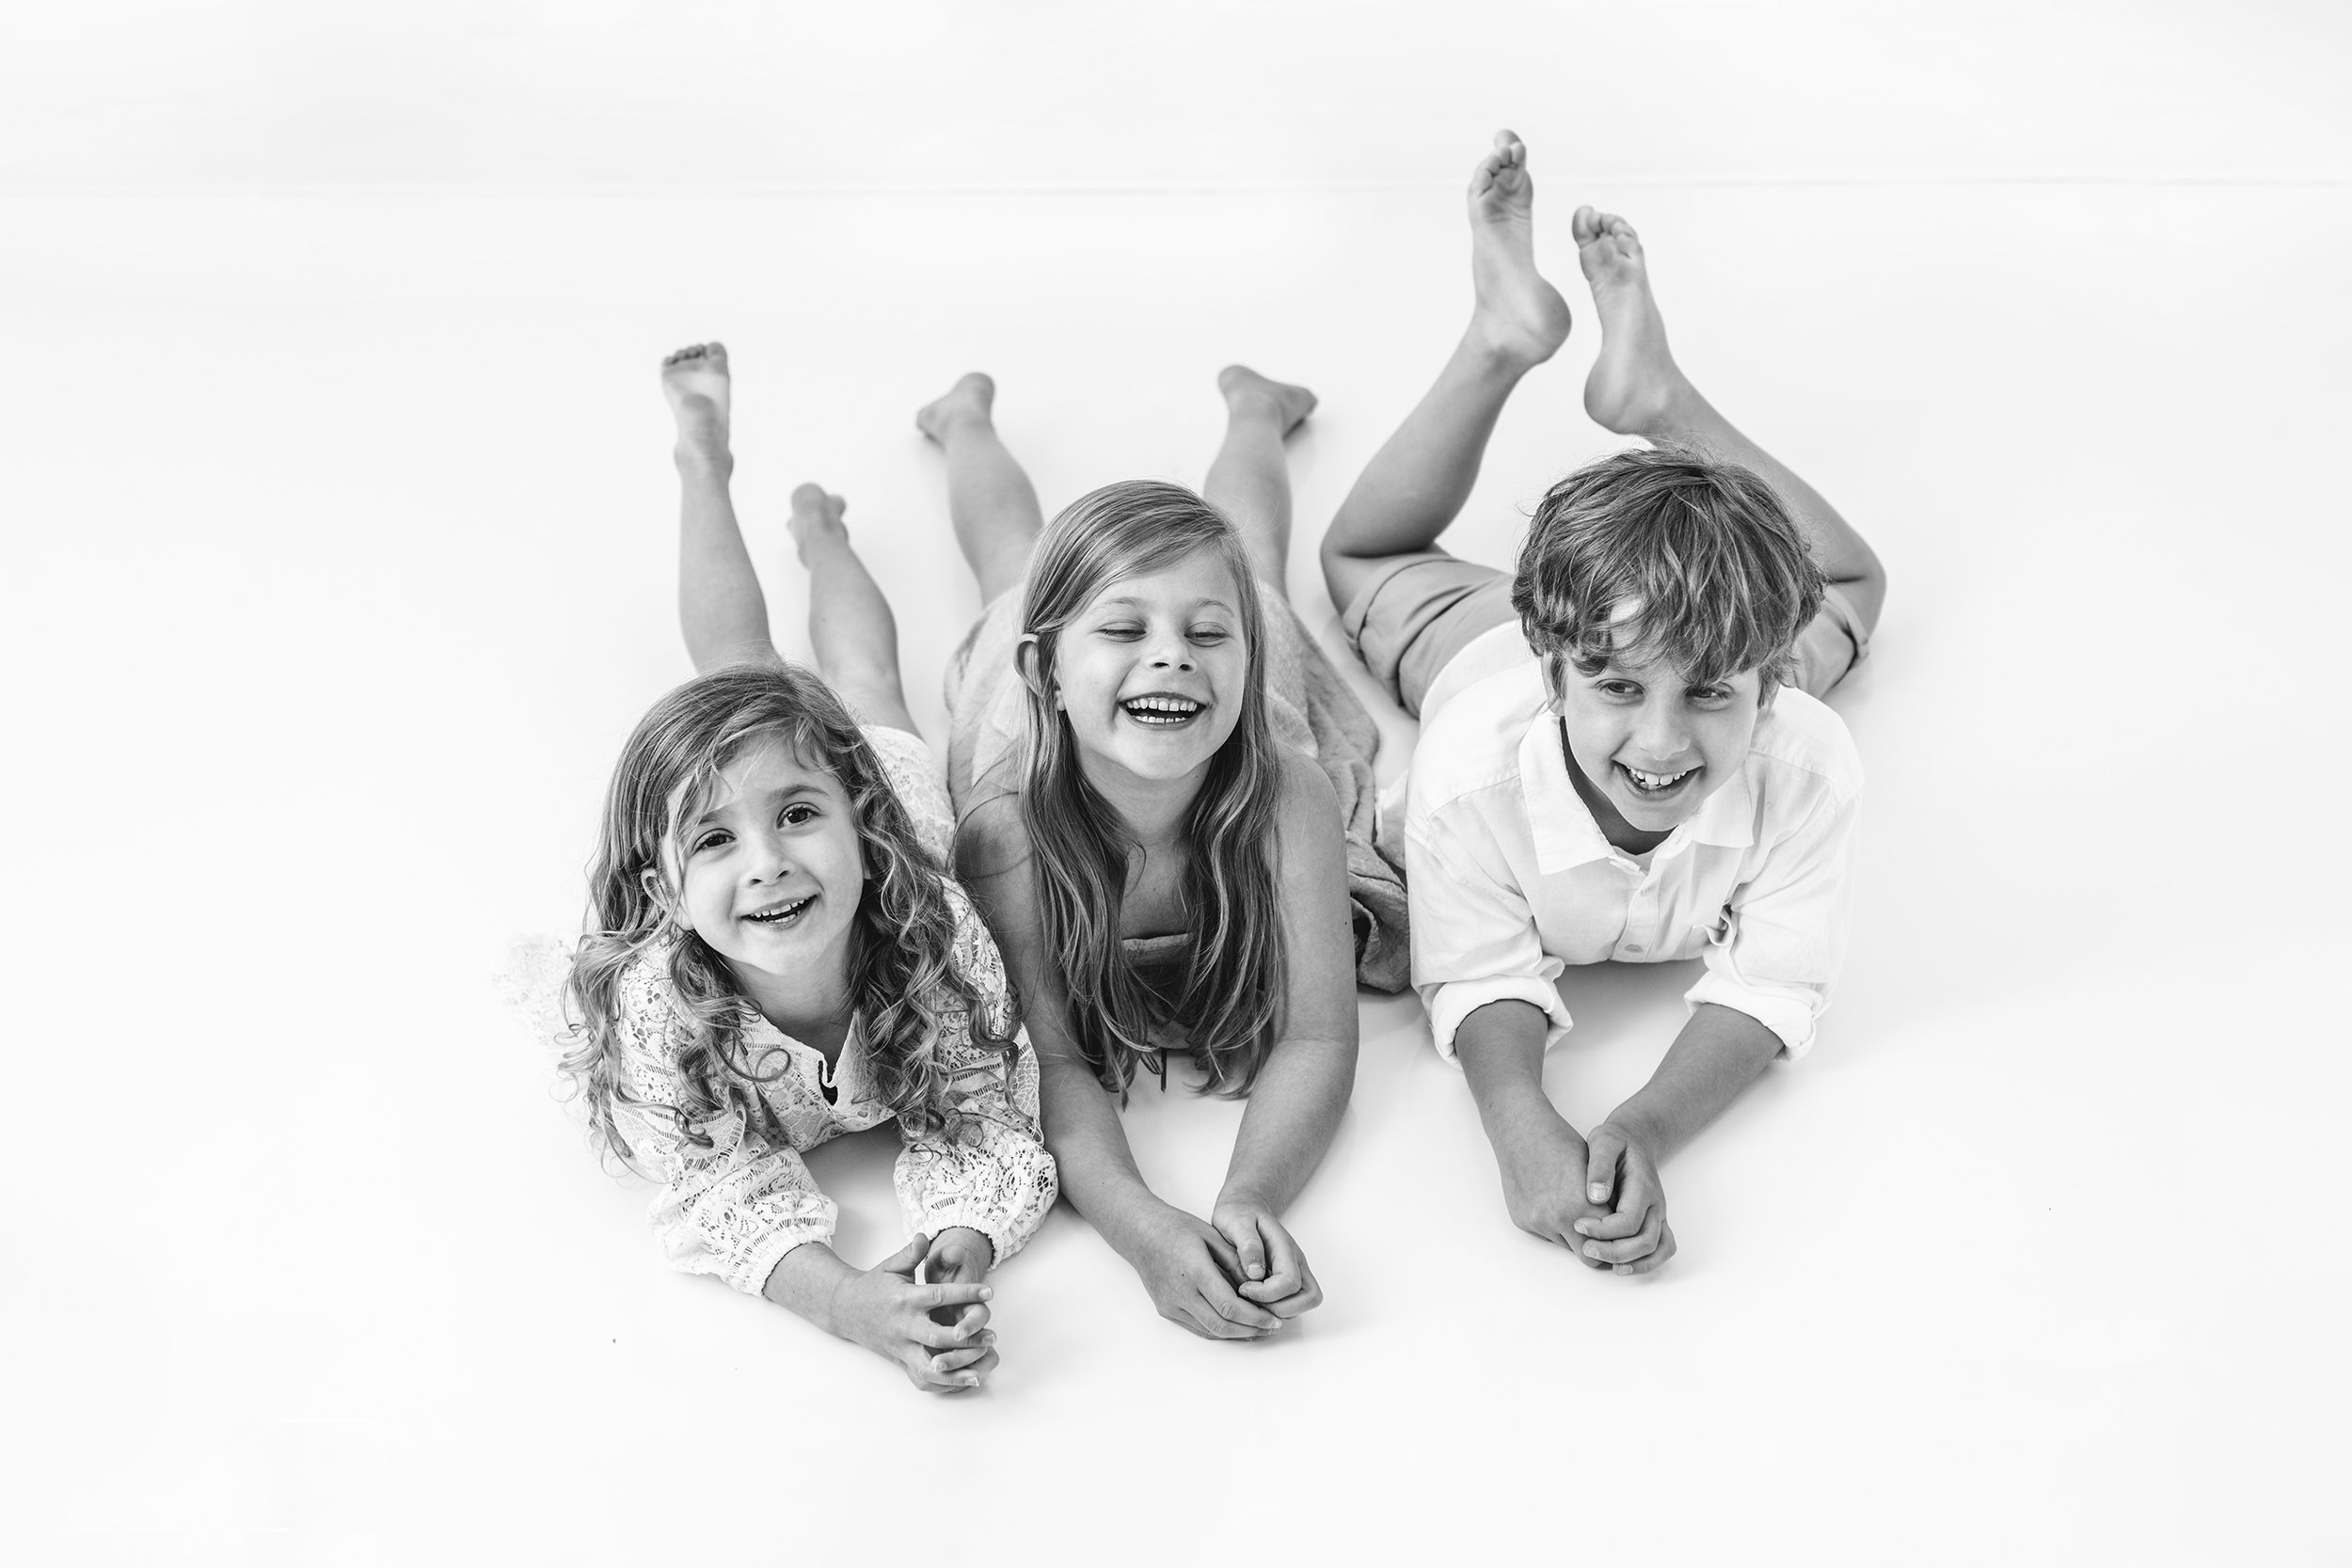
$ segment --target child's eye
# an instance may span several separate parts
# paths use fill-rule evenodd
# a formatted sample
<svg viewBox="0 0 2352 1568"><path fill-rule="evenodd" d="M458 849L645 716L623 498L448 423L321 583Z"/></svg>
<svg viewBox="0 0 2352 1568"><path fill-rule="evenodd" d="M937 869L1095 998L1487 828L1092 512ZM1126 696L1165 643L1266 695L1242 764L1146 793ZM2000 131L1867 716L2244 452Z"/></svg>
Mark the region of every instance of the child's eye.
<svg viewBox="0 0 2352 1568"><path fill-rule="evenodd" d="M730 840L732 835L723 832L715 832L697 838L691 847L690 853L697 853L722 847Z"/></svg>
<svg viewBox="0 0 2352 1568"><path fill-rule="evenodd" d="M1727 688L1718 687L1706 687L1692 690L1689 695L1695 702L1708 705L1718 705L1729 699L1730 693Z"/></svg>
<svg viewBox="0 0 2352 1568"><path fill-rule="evenodd" d="M1197 642L1217 644L1229 640L1231 633L1224 628L1216 626L1199 626L1191 629L1188 634L1191 640Z"/></svg>
<svg viewBox="0 0 2352 1568"><path fill-rule="evenodd" d="M1597 688L1602 694L1610 698L1622 700L1638 699L1642 693L1638 684L1623 680L1606 680L1597 683Z"/></svg>
<svg viewBox="0 0 2352 1568"><path fill-rule="evenodd" d="M1122 623L1107 626L1098 628L1098 635L1122 641L1132 641L1142 636L1142 628L1135 624Z"/></svg>
<svg viewBox="0 0 2352 1568"><path fill-rule="evenodd" d="M782 822L793 826L804 825L815 819L819 814L816 807L805 803L795 803L785 808L780 815Z"/></svg>

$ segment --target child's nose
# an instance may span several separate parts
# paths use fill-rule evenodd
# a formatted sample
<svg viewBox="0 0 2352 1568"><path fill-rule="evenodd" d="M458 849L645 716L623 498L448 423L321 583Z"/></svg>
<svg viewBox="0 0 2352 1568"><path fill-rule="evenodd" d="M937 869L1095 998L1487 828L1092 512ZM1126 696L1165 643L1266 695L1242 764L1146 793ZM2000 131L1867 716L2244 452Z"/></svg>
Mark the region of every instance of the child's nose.
<svg viewBox="0 0 2352 1568"><path fill-rule="evenodd" d="M1170 633L1162 635L1154 640L1148 651L1148 658L1152 667L1183 670L1193 668L1193 657L1191 646L1181 635Z"/></svg>
<svg viewBox="0 0 2352 1568"><path fill-rule="evenodd" d="M788 874L792 863L781 840L773 835L762 834L748 847L747 874L755 882L772 882Z"/></svg>
<svg viewBox="0 0 2352 1568"><path fill-rule="evenodd" d="M1633 737L1636 744L1652 761L1664 762L1677 759L1685 748L1689 733L1677 705L1669 702L1645 705L1636 720Z"/></svg>

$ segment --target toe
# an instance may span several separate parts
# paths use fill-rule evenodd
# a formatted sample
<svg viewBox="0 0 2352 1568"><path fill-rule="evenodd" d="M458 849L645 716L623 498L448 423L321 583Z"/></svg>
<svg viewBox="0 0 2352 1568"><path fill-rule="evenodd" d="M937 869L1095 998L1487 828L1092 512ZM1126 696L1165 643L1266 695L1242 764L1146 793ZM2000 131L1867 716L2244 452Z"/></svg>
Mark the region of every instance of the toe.
<svg viewBox="0 0 2352 1568"><path fill-rule="evenodd" d="M1571 224L1573 236L1580 246L1590 244L1601 232L1601 224L1599 216L1592 206L1584 205L1578 208L1572 217Z"/></svg>

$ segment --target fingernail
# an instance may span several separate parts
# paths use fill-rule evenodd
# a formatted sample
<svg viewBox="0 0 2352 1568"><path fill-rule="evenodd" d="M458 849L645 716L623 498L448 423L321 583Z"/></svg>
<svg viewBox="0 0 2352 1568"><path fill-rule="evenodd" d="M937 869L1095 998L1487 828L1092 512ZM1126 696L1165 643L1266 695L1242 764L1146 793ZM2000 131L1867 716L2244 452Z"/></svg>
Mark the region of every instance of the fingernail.
<svg viewBox="0 0 2352 1568"><path fill-rule="evenodd" d="M1586 1257L1598 1260L1600 1257L1600 1250L1597 1243L1590 1243L1583 1248L1583 1252Z"/></svg>
<svg viewBox="0 0 2352 1568"><path fill-rule="evenodd" d="M1605 1200L1608 1194L1608 1188L1604 1185L1597 1183L1589 1185L1588 1194L1590 1200L1597 1202Z"/></svg>
<svg viewBox="0 0 2352 1568"><path fill-rule="evenodd" d="M1576 1222L1573 1227L1579 1234L1590 1236L1594 1233L1593 1228L1594 1222L1587 1220L1581 1220Z"/></svg>
<svg viewBox="0 0 2352 1568"><path fill-rule="evenodd" d="M978 1292L980 1300L985 1301L993 1299L993 1289L983 1286Z"/></svg>

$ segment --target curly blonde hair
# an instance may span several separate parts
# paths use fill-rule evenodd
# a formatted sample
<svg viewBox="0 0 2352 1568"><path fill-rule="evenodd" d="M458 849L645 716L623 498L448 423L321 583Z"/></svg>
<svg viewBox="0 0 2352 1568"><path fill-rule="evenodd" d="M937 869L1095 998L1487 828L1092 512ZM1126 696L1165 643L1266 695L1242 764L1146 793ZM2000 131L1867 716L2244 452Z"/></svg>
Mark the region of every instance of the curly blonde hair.
<svg viewBox="0 0 2352 1568"><path fill-rule="evenodd" d="M781 738L803 761L833 772L851 802L866 873L853 924L850 990L877 1092L911 1135L961 1132L972 1111L937 1043L966 1019L974 1044L1009 1055L1015 1025L1009 1000L1000 1017L956 962L957 920L943 869L923 845L876 755L840 699L813 673L782 662L724 668L687 681L656 703L633 731L613 770L590 880L589 914L564 992L576 1040L561 1064L582 1094L594 1136L626 1163L633 1152L614 1113L666 1117L687 1142L711 1148L705 1125L733 1112L771 1138L783 1133L758 1088L787 1070L778 1047L754 1054L743 1035L749 1006L723 957L674 920L648 883L665 879L663 850L729 764L755 743ZM681 1092L676 1106L646 1101L632 1088L631 1050L620 1030L622 979L641 958L657 962L669 1007L665 1046Z"/></svg>

